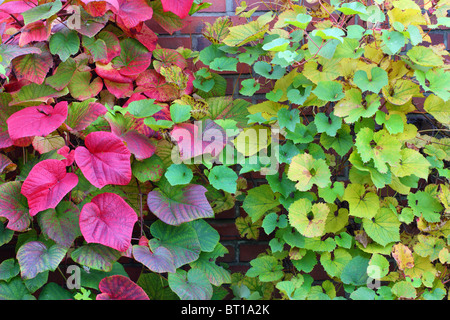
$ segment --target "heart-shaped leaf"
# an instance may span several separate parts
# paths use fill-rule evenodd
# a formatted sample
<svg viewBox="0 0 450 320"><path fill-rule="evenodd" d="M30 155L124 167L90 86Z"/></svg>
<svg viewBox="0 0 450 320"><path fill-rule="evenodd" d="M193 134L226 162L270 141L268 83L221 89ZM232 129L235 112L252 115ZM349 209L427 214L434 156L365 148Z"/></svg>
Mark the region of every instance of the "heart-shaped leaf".
<svg viewBox="0 0 450 320"><path fill-rule="evenodd" d="M118 195L114 193L102 193L92 198L91 202L84 205L80 214L80 229L83 236L88 243L99 243L117 250L123 252L127 250L131 243L131 238L134 225L137 220L137 216L134 210Z"/></svg>
<svg viewBox="0 0 450 320"><path fill-rule="evenodd" d="M67 252L67 248L57 244L52 245L51 247L47 247L44 243L37 241L31 241L22 245L17 252L17 259L19 263L21 271L21 275L23 279L32 279L39 273L47 271L55 271Z"/></svg>
<svg viewBox="0 0 450 320"><path fill-rule="evenodd" d="M116 14L119 24L123 24L125 27L130 29L136 27L140 23L151 19L153 14L153 10L145 0L118 0L119 8Z"/></svg>
<svg viewBox="0 0 450 320"><path fill-rule="evenodd" d="M160 185L159 188L152 191L148 194L147 203L150 210L159 218L164 222L171 225L179 225L185 222L191 221L196 219L213 217L214 213L205 195L207 189L201 185L191 184L183 186L179 185L173 187L167 182L163 181Z"/></svg>
<svg viewBox="0 0 450 320"><path fill-rule="evenodd" d="M77 236L81 235L79 228L79 209L74 203L67 201L63 201L54 209L49 209L42 212L38 215L38 221L43 233L60 245L68 247L70 246Z"/></svg>
<svg viewBox="0 0 450 320"><path fill-rule="evenodd" d="M62 161L54 159L47 159L36 164L29 173L21 188L21 193L27 198L30 210L29 211L31 216L35 215L39 212L51 208L55 208L65 195L75 187L78 183L78 176L73 173L67 173L65 164Z"/></svg>
<svg viewBox="0 0 450 320"><path fill-rule="evenodd" d="M88 243L74 250L71 254L71 258L76 262L82 265L93 269L102 271L106 272L110 272L113 268L113 264L122 256L121 252L109 247L105 246L101 244L93 243Z"/></svg>
<svg viewBox="0 0 450 320"><path fill-rule="evenodd" d="M213 291L212 286L209 281L205 273L198 269L192 269L187 272L183 270L179 269L176 273L170 273L168 277L168 282L171 289L179 296L181 300L207 300L211 299Z"/></svg>
<svg viewBox="0 0 450 320"><path fill-rule="evenodd" d="M77 53L79 49L80 45L80 40L77 32L73 30L66 29L63 31L57 32L51 36L49 43L50 52L55 55L58 54L62 62L64 62L71 56Z"/></svg>
<svg viewBox="0 0 450 320"><path fill-rule="evenodd" d="M126 185L130 182L132 176L130 161L131 154L121 139L117 137L112 133L98 131L100 132L93 132L87 135L85 141L85 147L78 146L75 150L75 160L86 178L93 185L99 188L109 184Z"/></svg>
<svg viewBox="0 0 450 320"><path fill-rule="evenodd" d="M154 272L163 273L167 272L172 273L177 272L174 264L174 259L172 255L169 250L163 247L157 247L152 253L147 246L135 245L133 247L133 256L135 260L143 264L149 269Z"/></svg>
<svg viewBox="0 0 450 320"><path fill-rule="evenodd" d="M118 69L121 74L125 76L130 76L137 75L141 73L147 69L150 65L151 61L151 54L145 46L135 39L130 38L120 41L121 51L120 55L111 60L114 68Z"/></svg>
<svg viewBox="0 0 450 320"><path fill-rule="evenodd" d="M150 248L154 253L158 247L163 247L169 250L173 258L175 267L178 268L193 261L197 260L201 251L201 246L195 229L190 225L185 223L178 226L173 226L165 224L160 219L151 224L150 230L154 238L149 241Z"/></svg>
<svg viewBox="0 0 450 320"><path fill-rule="evenodd" d="M162 6L164 11L169 11L175 14L180 18L182 19L186 17L188 15L193 3L193 0L162 0Z"/></svg>
<svg viewBox="0 0 450 320"><path fill-rule="evenodd" d="M44 105L29 107L23 109L11 115L7 120L8 128L8 132L11 139L15 140L26 137L37 136L46 136L57 129L66 120L68 111L68 105L67 101L63 101L56 104L54 108L49 105Z"/></svg>
<svg viewBox="0 0 450 320"><path fill-rule="evenodd" d="M24 24L27 25L30 23L35 22L39 20L44 20L49 18L53 15L57 13L62 8L62 4L60 0L56 0L56 1L39 5L32 7L24 12L22 12L22 16L24 19Z"/></svg>
<svg viewBox="0 0 450 320"><path fill-rule="evenodd" d="M96 300L149 300L148 296L141 287L128 278L122 275L115 275L104 278L100 281L99 285L99 289L101 293L97 295Z"/></svg>
<svg viewBox="0 0 450 320"><path fill-rule="evenodd" d="M28 211L27 201L25 197L21 194L21 183L18 181L10 181L12 182L7 182L0 185L0 217L3 217L9 220L6 226L8 229L16 231L25 231L28 227L30 223L31 217Z"/></svg>

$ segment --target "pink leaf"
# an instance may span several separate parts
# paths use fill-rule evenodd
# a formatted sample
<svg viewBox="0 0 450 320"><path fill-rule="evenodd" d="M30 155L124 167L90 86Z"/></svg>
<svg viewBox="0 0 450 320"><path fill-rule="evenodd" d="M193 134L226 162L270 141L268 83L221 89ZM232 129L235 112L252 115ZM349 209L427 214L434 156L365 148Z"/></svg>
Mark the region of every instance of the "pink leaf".
<svg viewBox="0 0 450 320"><path fill-rule="evenodd" d="M218 155L226 145L226 134L223 129L211 120L207 120L195 123L196 124L188 123L183 123L174 126L170 136L177 142L180 152L180 157L182 161L205 154L210 154L214 157Z"/></svg>
<svg viewBox="0 0 450 320"><path fill-rule="evenodd" d="M137 87L136 92L141 92L151 99L154 99L161 102L169 101L177 99L180 95L180 91L175 86L171 84L166 82L165 78L161 75L154 69L150 69L143 72L137 77L136 81Z"/></svg>
<svg viewBox="0 0 450 320"><path fill-rule="evenodd" d="M104 278L100 281L99 288L102 293L97 295L96 300L149 300L149 298L143 289L127 277L120 275L115 275Z"/></svg>
<svg viewBox="0 0 450 320"><path fill-rule="evenodd" d="M137 215L133 209L118 195L114 193L103 193L96 196L88 203L84 205L80 214L80 230L85 240L89 243L98 243L110 247L119 251L124 252L128 249L131 244L131 239L134 226L137 220Z"/></svg>
<svg viewBox="0 0 450 320"><path fill-rule="evenodd" d="M123 25L129 29L136 27L140 23L151 19L153 15L153 10L148 4L145 0L118 0L120 7L117 14L118 23Z"/></svg>
<svg viewBox="0 0 450 320"><path fill-rule="evenodd" d="M45 41L49 39L50 33L50 28L47 28L43 21L40 20L35 22L30 23L22 28L21 31L19 41L19 46L22 47L32 42L36 42Z"/></svg>
<svg viewBox="0 0 450 320"><path fill-rule="evenodd" d="M23 184L20 192L27 198L31 216L35 215L39 212L51 208L55 208L65 195L75 187L78 183L78 178L76 174L72 173L67 173L65 164L59 160L53 159L49 159L37 163L31 170Z"/></svg>
<svg viewBox="0 0 450 320"><path fill-rule="evenodd" d="M77 147L75 150L75 161L88 181L97 188L101 188L108 184L123 185L127 185L130 181L132 175L130 161L131 154L121 139L116 137L113 133L100 131L90 133L86 136L85 143L85 147Z"/></svg>
<svg viewBox="0 0 450 320"><path fill-rule="evenodd" d="M150 51L151 51L155 50L158 38L156 34L145 24L143 24L141 31L135 35L136 39L141 43Z"/></svg>
<svg viewBox="0 0 450 320"><path fill-rule="evenodd" d="M125 141L125 142L130 152L134 154L137 160L141 160L149 158L155 153L156 147L149 138L142 134L134 130L129 130L120 137Z"/></svg>
<svg viewBox="0 0 450 320"><path fill-rule="evenodd" d="M44 105L28 107L13 114L7 119L9 137L13 140L16 140L21 138L35 136L46 136L57 129L63 124L67 117L68 109L68 104L66 100L57 104L53 107L49 105Z"/></svg>
<svg viewBox="0 0 450 320"><path fill-rule="evenodd" d="M161 0L164 11L168 11L172 12L178 16L182 19L186 17L188 15L193 3L193 0Z"/></svg>
<svg viewBox="0 0 450 320"><path fill-rule="evenodd" d="M214 216L214 212L205 195L207 189L201 185L191 184L183 186L179 185L172 187L168 187L168 181L167 184L150 192L147 199L147 204L151 212L155 214L161 221L169 225L176 225L202 218L210 218Z"/></svg>
<svg viewBox="0 0 450 320"><path fill-rule="evenodd" d="M75 155L74 150L69 150L71 149L67 146L64 146L57 151L58 154L61 155L66 158L65 160L61 160L64 164L66 166L70 166L73 164L75 157Z"/></svg>
<svg viewBox="0 0 450 320"><path fill-rule="evenodd" d="M148 246L136 245L132 247L134 259L144 265L153 272L162 273L168 272L172 273L176 272L176 269L173 257L169 250L162 246L158 247L152 252L150 250Z"/></svg>

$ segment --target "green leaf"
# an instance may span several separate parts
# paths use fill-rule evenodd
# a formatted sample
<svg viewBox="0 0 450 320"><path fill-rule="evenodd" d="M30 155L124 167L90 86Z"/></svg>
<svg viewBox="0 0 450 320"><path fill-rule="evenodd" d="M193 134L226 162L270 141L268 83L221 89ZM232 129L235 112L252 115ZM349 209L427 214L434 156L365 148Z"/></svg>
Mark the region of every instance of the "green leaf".
<svg viewBox="0 0 450 320"><path fill-rule="evenodd" d="M295 26L301 29L305 30L312 19L312 18L310 15L301 13L297 15L295 20L291 20L285 19L285 23L287 23Z"/></svg>
<svg viewBox="0 0 450 320"><path fill-rule="evenodd" d="M211 169L209 173L208 178L213 187L219 190L223 190L229 193L236 193L237 187L237 181L238 177L236 173L232 169L222 165L223 166L215 166Z"/></svg>
<svg viewBox="0 0 450 320"><path fill-rule="evenodd" d="M368 277L367 272L367 268L369 264L369 259L365 258L361 256L356 256L344 267L341 273L341 279L344 284L352 285L357 286L366 285Z"/></svg>
<svg viewBox="0 0 450 320"><path fill-rule="evenodd" d="M153 103L156 101L153 99L141 99L143 100L139 100L133 101L128 104L127 111L131 114L136 118L145 118L153 115L159 111L163 109L160 105Z"/></svg>
<svg viewBox="0 0 450 320"><path fill-rule="evenodd" d="M361 14L365 14L366 12L366 6L363 4L359 2L352 2L348 3L344 3L341 7L336 9L336 10L341 12L345 14L346 15Z"/></svg>
<svg viewBox="0 0 450 320"><path fill-rule="evenodd" d="M443 66L444 63L441 57L434 52L431 48L420 46L415 46L407 52L407 55L411 60L414 63L424 67L438 67Z"/></svg>
<svg viewBox="0 0 450 320"><path fill-rule="evenodd" d="M114 249L100 244L93 243L89 243L75 249L71 254L72 259L79 264L87 267L93 269L106 272L110 272L113 268L113 264L121 257L121 252Z"/></svg>
<svg viewBox="0 0 450 320"><path fill-rule="evenodd" d="M273 66L273 67L268 63L264 61L257 61L254 65L254 71L260 75L268 79L280 79L285 73L285 68L282 67L277 65Z"/></svg>
<svg viewBox="0 0 450 320"><path fill-rule="evenodd" d="M338 129L335 136L330 136L326 133L321 134L320 138L320 142L325 149L329 149L331 148L335 150L338 155L343 156L347 154L349 150L353 147L353 138L351 134L351 130L349 125L343 124L342 128Z"/></svg>
<svg viewBox="0 0 450 320"><path fill-rule="evenodd" d="M387 173L388 169L387 163L392 166L397 166L401 156L400 152L401 148L401 142L393 136L382 130L374 132L369 128L362 128L358 133L356 137L355 145L360 156L363 162L367 162L371 159L373 159L376 168L382 173Z"/></svg>
<svg viewBox="0 0 450 320"><path fill-rule="evenodd" d="M15 277L8 282L4 281L0 281L0 300L35 300L36 298L31 295L29 291L20 277Z"/></svg>
<svg viewBox="0 0 450 320"><path fill-rule="evenodd" d="M376 254L373 254L369 262L369 266L367 272L369 276L373 279L380 279L384 277L389 273L390 265L388 260L383 255L375 253Z"/></svg>
<svg viewBox="0 0 450 320"><path fill-rule="evenodd" d="M401 156L400 160L399 165L391 168L392 173L399 177L403 177L413 175L424 179L428 179L430 165L429 161L419 152L413 149L405 148L401 150Z"/></svg>
<svg viewBox="0 0 450 320"><path fill-rule="evenodd" d="M439 97L435 95L431 94L425 99L424 106L425 111L431 114L436 120L450 128L450 101L445 101Z"/></svg>
<svg viewBox="0 0 450 320"><path fill-rule="evenodd" d="M333 136L332 137L336 136L337 131L341 128L342 122L341 118L337 116L334 115L334 113L330 113L328 117L325 113L318 113L315 117L314 122L319 133L325 133L329 136Z"/></svg>
<svg viewBox="0 0 450 320"><path fill-rule="evenodd" d="M20 266L17 261L16 259L12 258L8 259L7 259L0 263L0 281L4 281L9 282L9 281L20 273Z"/></svg>
<svg viewBox="0 0 450 320"><path fill-rule="evenodd" d="M428 222L440 222L440 213L443 209L443 208L438 199L437 199L428 193L424 191L416 191L416 193L409 193L407 197L409 206L411 207L414 213L418 217L424 216L422 217Z"/></svg>
<svg viewBox="0 0 450 320"><path fill-rule="evenodd" d="M134 160L131 166L133 175L142 183L148 181L158 182L163 175L165 169L163 162L160 157L155 154L154 155L141 161Z"/></svg>
<svg viewBox="0 0 450 320"><path fill-rule="evenodd" d="M334 81L320 81L316 87L312 92L320 99L326 101L337 101L342 99L345 95L343 91L342 85L338 82Z"/></svg>
<svg viewBox="0 0 450 320"><path fill-rule="evenodd" d="M290 41L286 39L282 38L277 38L263 45L262 49L266 51L278 52L279 51L284 51L288 48Z"/></svg>
<svg viewBox="0 0 450 320"><path fill-rule="evenodd" d="M280 280L283 276L283 266L279 264L276 258L272 256L263 256L254 259L250 262L251 268L246 272L246 276L251 278L258 277L261 282L270 282Z"/></svg>
<svg viewBox="0 0 450 320"><path fill-rule="evenodd" d="M176 273L169 273L168 278L168 283L170 288L179 296L181 300L210 300L212 296L213 292L212 286L205 273L198 269L192 269L187 272L183 270L178 269Z"/></svg>
<svg viewBox="0 0 450 320"><path fill-rule="evenodd" d="M398 297L401 298L412 299L416 298L417 294L416 290L412 284L411 282L404 280L402 281L396 282L392 287L391 289L393 294Z"/></svg>
<svg viewBox="0 0 450 320"><path fill-rule="evenodd" d="M165 224L160 219L151 224L150 231L154 238L150 239L149 244L151 251L161 246L169 250L174 258L175 267L178 268L193 261L197 260L201 251L201 248L196 231L190 224L184 223L179 226L173 226Z"/></svg>
<svg viewBox="0 0 450 320"><path fill-rule="evenodd" d="M320 262L327 273L329 275L332 277L336 277L340 278L342 272L346 265L348 265L352 258L351 254L347 250L340 248L333 251L333 259L330 252L323 252L320 256Z"/></svg>
<svg viewBox="0 0 450 320"><path fill-rule="evenodd" d="M358 288L350 294L350 299L353 300L375 300L376 296L377 296L374 290L367 287L360 287Z"/></svg>
<svg viewBox="0 0 450 320"><path fill-rule="evenodd" d="M222 57L214 59L211 63L209 67L213 70L218 71L237 71L236 69L238 61L236 58L228 57Z"/></svg>
<svg viewBox="0 0 450 320"><path fill-rule="evenodd" d="M375 93L379 93L382 87L388 85L388 75L386 71L381 68L377 67L373 67L371 70L371 78L369 81L366 71L362 70L359 70L355 72L353 80L358 87L363 91L370 91Z"/></svg>
<svg viewBox="0 0 450 320"><path fill-rule="evenodd" d="M362 94L360 90L355 88L351 88L345 92L345 97L336 104L334 108L334 113L336 116L343 117L346 123L354 123L361 118L369 118L373 116L381 105L379 96L375 94L367 95L363 100Z"/></svg>
<svg viewBox="0 0 450 320"><path fill-rule="evenodd" d="M62 8L62 4L60 0L56 0L56 1L35 6L21 14L24 19L24 24L27 25L30 23L35 22L39 20L44 20L49 18L60 11Z"/></svg>
<svg viewBox="0 0 450 320"><path fill-rule="evenodd" d="M378 243L384 246L392 242L400 241L400 235L399 230L401 223L398 219L396 215L391 209L387 208L381 208L375 215L372 219L363 219L363 227L367 234L371 238Z"/></svg>
<svg viewBox="0 0 450 320"><path fill-rule="evenodd" d="M299 111L298 109L294 109L290 110L285 108L281 108L277 113L280 129L285 128L291 131L294 131L297 124L300 123Z"/></svg>
<svg viewBox="0 0 450 320"><path fill-rule="evenodd" d="M299 232L306 237L312 238L313 237L319 237L323 235L325 231L325 226L326 220L330 211L328 206L324 203L317 203L311 204L310 200L304 199L299 199L291 204L289 208L289 214L288 216L290 225L292 225Z"/></svg>
<svg viewBox="0 0 450 320"><path fill-rule="evenodd" d="M266 212L274 208L279 205L279 195L274 194L274 193L269 185L262 185L257 187L256 187L249 190L244 200L242 207L248 214L251 218L254 223L261 218Z"/></svg>
<svg viewBox="0 0 450 320"><path fill-rule="evenodd" d="M38 241L31 241L22 245L17 252L17 257L21 271L21 277L24 279L31 279L37 276L38 273L49 271L55 271L66 254L67 252L67 248L57 244L52 245L49 247L43 243Z"/></svg>
<svg viewBox="0 0 450 320"><path fill-rule="evenodd" d="M273 232L277 227L281 229L287 227L288 225L288 220L286 216L287 215L279 215L274 212L270 212L264 219L262 223L262 226L266 234L269 234Z"/></svg>
<svg viewBox="0 0 450 320"><path fill-rule="evenodd" d="M298 182L296 184L297 190L302 191L309 191L314 184L318 186L319 188L323 188L327 186L331 183L330 179L331 175L329 168L325 160L321 159L315 159L312 155L305 153L294 156L292 159L292 161L289 167L287 175L290 180Z"/></svg>
<svg viewBox="0 0 450 320"><path fill-rule="evenodd" d="M368 192L363 185L352 183L347 186L343 195L343 199L349 203L349 213L354 216L363 218L372 219L377 213L380 207L380 202L379 198L377 194L373 192Z"/></svg>
<svg viewBox="0 0 450 320"><path fill-rule="evenodd" d="M397 31L391 31L383 30L382 39L383 46L381 47L384 53L388 54L389 55L394 55L398 53L402 47L406 44L406 40L405 36L401 33Z"/></svg>
<svg viewBox="0 0 450 320"><path fill-rule="evenodd" d="M190 105L186 105L175 103L170 106L170 110L171 118L174 123L179 123L184 122L190 119L192 107Z"/></svg>
<svg viewBox="0 0 450 320"><path fill-rule="evenodd" d="M187 184L191 181L193 177L193 173L192 170L183 163L179 164L171 164L167 169L165 173L165 176L170 184L173 186L178 185L183 185Z"/></svg>
<svg viewBox="0 0 450 320"><path fill-rule="evenodd" d="M378 124L383 125L383 124L390 134L396 134L401 133L405 130L404 129L405 124L401 115L399 114L389 114L389 115L384 112L380 110L376 112L376 116L375 119Z"/></svg>
<svg viewBox="0 0 450 320"><path fill-rule="evenodd" d="M235 46L240 47L249 42L257 40L262 39L266 31L268 30L269 26L266 24L257 20L255 20L245 24L234 26L229 28L229 33L223 41L223 43L231 47Z"/></svg>
<svg viewBox="0 0 450 320"><path fill-rule="evenodd" d="M253 96L257 90L258 91L260 88L260 83L256 82L255 79L251 78L249 79L243 80L241 83L242 87L239 92L241 94L247 96Z"/></svg>
<svg viewBox="0 0 450 320"><path fill-rule="evenodd" d="M318 193L319 197L323 198L327 203L333 203L336 199L337 198L341 199L344 194L345 188L344 183L339 181L336 181L332 183L334 184L323 188L319 188Z"/></svg>
<svg viewBox="0 0 450 320"><path fill-rule="evenodd" d="M80 40L77 32L73 30L68 29L63 31L58 32L52 35L49 41L49 46L51 54L57 54L64 63L67 59L71 56L77 53L79 49L80 45Z"/></svg>

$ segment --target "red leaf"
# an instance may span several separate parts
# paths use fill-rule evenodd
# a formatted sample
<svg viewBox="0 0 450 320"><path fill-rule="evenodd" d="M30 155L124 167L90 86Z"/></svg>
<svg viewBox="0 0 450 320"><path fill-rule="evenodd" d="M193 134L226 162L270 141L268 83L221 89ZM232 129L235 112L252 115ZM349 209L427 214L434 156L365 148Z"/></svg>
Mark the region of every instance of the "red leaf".
<svg viewBox="0 0 450 320"><path fill-rule="evenodd" d="M57 104L53 107L49 105L44 105L28 107L13 114L7 119L9 137L13 140L16 140L21 138L35 136L46 136L57 129L61 125L63 124L67 117L68 111L68 104L66 100Z"/></svg>
<svg viewBox="0 0 450 320"><path fill-rule="evenodd" d="M129 29L135 27L140 23L151 19L153 15L153 9L147 4L146 0L118 0L120 8L117 13L117 19L118 23L123 25Z"/></svg>
<svg viewBox="0 0 450 320"><path fill-rule="evenodd" d="M151 51L155 50L158 38L156 34L145 24L143 24L141 31L135 35L136 39L141 43L150 51Z"/></svg>
<svg viewBox="0 0 450 320"><path fill-rule="evenodd" d="M35 22L30 23L22 28L21 31L19 41L19 46L22 47L31 42L35 42L44 41L48 40L50 33L50 28L47 28L44 22L40 20Z"/></svg>
<svg viewBox="0 0 450 320"><path fill-rule="evenodd" d="M32 169L23 184L20 192L27 198L30 210L30 215L33 216L39 212L51 208L55 208L65 195L75 187L78 183L78 176L73 173L67 173L65 164L59 160L53 159L49 159L37 163Z"/></svg>
<svg viewBox="0 0 450 320"><path fill-rule="evenodd" d="M141 92L145 94L148 98L156 100L162 102L174 100L179 98L180 94L179 90L173 85L166 82L165 78L153 69L145 71L139 75L136 81L137 87L136 92Z"/></svg>
<svg viewBox="0 0 450 320"><path fill-rule="evenodd" d="M205 154L211 154L214 158L222 151L226 144L226 134L222 128L210 120L205 120L207 121L198 122L194 124L186 123L179 124L174 126L171 135L178 145L180 153L180 159L184 161L185 160Z"/></svg>
<svg viewBox="0 0 450 320"><path fill-rule="evenodd" d="M131 154L121 139L117 137L112 133L99 131L90 133L86 136L85 143L85 147L77 147L75 150L75 161L88 181L97 188L101 188L106 185L110 184L121 185L127 185L130 181L132 175L130 161Z"/></svg>
<svg viewBox="0 0 450 320"><path fill-rule="evenodd" d="M64 146L57 151L58 154L61 155L66 158L65 160L61 160L64 164L66 166L70 166L73 164L75 157L75 155L74 150L69 150L71 149L67 146Z"/></svg>
<svg viewBox="0 0 450 320"><path fill-rule="evenodd" d="M105 277L100 281L99 288L102 293L97 295L96 300L149 300L149 298L143 289L127 277L120 275L112 275L114 276Z"/></svg>
<svg viewBox="0 0 450 320"><path fill-rule="evenodd" d="M133 209L118 195L114 193L103 193L96 196L88 203L83 206L80 215L80 230L85 240L89 243L99 243L117 250L123 252L127 250L131 244L131 239L134 226L137 220L137 215Z"/></svg>
<svg viewBox="0 0 450 320"><path fill-rule="evenodd" d="M169 67L175 65L179 67L183 70L188 66L186 59L178 52L173 49L161 48L153 51L153 56L157 61L153 62L155 70L159 73L161 72L161 67Z"/></svg>
<svg viewBox="0 0 450 320"><path fill-rule="evenodd" d="M193 0L161 0L164 11L169 11L174 13L181 18L185 18L188 15L193 3Z"/></svg>

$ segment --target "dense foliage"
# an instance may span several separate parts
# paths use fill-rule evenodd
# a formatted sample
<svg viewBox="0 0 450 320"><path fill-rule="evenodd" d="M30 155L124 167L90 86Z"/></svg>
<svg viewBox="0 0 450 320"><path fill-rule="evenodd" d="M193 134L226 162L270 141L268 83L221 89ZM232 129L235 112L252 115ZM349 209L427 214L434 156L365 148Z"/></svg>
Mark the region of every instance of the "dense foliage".
<svg viewBox="0 0 450 320"><path fill-rule="evenodd" d="M2 42L0 46L2 85L0 96L0 158L1 162L0 209L0 244L15 243L15 257L0 263L0 299L223 299L229 292L236 299L329 299L346 297L353 299L446 299L448 292L450 188L449 90L448 53L442 44L433 45L426 31L448 25L446 1L428 2L421 7L410 0L359 2L285 1L265 14L254 16L255 9L242 2L235 12L248 22L234 26L228 16L206 25L203 34L212 44L198 53L185 48L167 49L157 46L157 35L143 22L152 19L170 34L184 27L184 18L209 5L198 1L96 0L40 1L5 1L0 7ZM215 260L228 252L207 220L241 202L247 215L235 220L241 235L255 240L262 231L271 236L270 249L253 260L247 273L232 273ZM48 280L48 274L64 266L79 266L80 286L66 289ZM239 98L225 95L227 84L222 73L251 69L251 76L239 81ZM138 283L132 282L118 260L124 256L144 265ZM310 274L319 264L331 278L318 286ZM265 179L262 185L247 183L246 176L257 173ZM413 120L423 116L430 128L418 128ZM151 213L158 218L148 228L143 219Z"/></svg>

